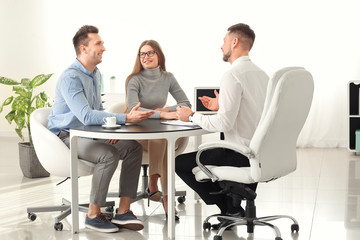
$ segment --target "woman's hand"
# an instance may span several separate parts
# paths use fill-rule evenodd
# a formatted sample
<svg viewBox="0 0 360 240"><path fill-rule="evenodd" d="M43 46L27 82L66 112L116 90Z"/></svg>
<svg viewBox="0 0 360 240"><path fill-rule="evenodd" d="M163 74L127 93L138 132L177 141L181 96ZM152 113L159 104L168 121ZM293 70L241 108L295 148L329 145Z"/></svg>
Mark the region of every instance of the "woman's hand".
<svg viewBox="0 0 360 240"><path fill-rule="evenodd" d="M109 139L109 143L112 144L116 144L118 141L118 139Z"/></svg>
<svg viewBox="0 0 360 240"><path fill-rule="evenodd" d="M160 118L163 119L171 120L172 119L177 119L177 115L176 112L161 112L160 114Z"/></svg>
<svg viewBox="0 0 360 240"><path fill-rule="evenodd" d="M167 107L163 108L156 108L155 111L168 112L170 112L170 109Z"/></svg>

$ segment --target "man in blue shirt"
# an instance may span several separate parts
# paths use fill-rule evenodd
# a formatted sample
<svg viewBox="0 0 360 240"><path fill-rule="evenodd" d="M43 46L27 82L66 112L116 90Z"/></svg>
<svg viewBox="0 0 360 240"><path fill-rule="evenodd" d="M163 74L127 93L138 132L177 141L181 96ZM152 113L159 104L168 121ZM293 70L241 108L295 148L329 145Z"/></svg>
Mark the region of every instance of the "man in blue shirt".
<svg viewBox="0 0 360 240"><path fill-rule="evenodd" d="M129 140L125 141L97 139L78 138L78 157L96 164L92 180L89 209L85 221L85 227L103 232L117 232L121 226L133 230L140 230L144 227L142 221L136 218L129 209L132 198L136 197L139 176L142 158L142 146L135 141ZM127 114L114 114L104 112L101 102L101 93L100 72L96 66L102 62L102 57L105 47L96 27L87 25L80 28L73 38L73 42L77 57L74 63L63 72L57 83L55 101L49 118L48 129L57 135L69 148L69 129L84 125L102 125L104 117L116 117L116 124L135 123L140 122L146 119L154 113L153 111L138 111L140 103ZM101 213L100 209L105 203L110 181L118 165L119 158L123 160L120 177L120 188L119 192L120 200L118 211L111 222Z"/></svg>

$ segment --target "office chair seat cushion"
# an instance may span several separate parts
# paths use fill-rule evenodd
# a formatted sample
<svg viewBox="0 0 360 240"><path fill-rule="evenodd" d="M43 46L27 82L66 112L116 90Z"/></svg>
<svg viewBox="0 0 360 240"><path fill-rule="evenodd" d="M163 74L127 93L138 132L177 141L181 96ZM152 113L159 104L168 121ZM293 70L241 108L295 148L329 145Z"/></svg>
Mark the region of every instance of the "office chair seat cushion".
<svg viewBox="0 0 360 240"><path fill-rule="evenodd" d="M36 110L31 114L30 119L31 130L34 147L37 156L42 165L51 175L61 177L70 177L70 151L68 147L62 142L60 138L47 129L48 117L51 111L51 108L42 108ZM87 176L92 174L94 170L95 164L84 160L79 159L78 166L78 176Z"/></svg>
<svg viewBox="0 0 360 240"><path fill-rule="evenodd" d="M225 181L223 180L230 181L239 182L248 184L256 182L251 178L250 167L241 167L223 166L205 165L210 171L216 175L219 179L218 181ZM205 181L209 181L211 179L198 167L196 167L192 169L192 171L195 176L196 180L199 182Z"/></svg>

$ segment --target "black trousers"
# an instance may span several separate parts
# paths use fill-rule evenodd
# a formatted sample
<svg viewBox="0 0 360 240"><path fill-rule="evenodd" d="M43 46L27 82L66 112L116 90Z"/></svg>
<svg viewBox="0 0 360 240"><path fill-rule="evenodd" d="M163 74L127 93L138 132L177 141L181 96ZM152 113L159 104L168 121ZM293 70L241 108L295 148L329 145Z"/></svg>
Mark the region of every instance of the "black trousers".
<svg viewBox="0 0 360 240"><path fill-rule="evenodd" d="M229 196L221 195L213 195L209 193L214 192L219 192L221 189L218 183L210 181L206 182L197 182L193 173L192 172L192 168L197 167L196 160L196 152L190 152L192 153L183 154L176 157L175 166L175 170L178 176L202 198L207 205L216 204L220 209L223 214L227 213L231 213L237 210L229 209L232 201ZM218 148L205 151L201 154L200 159L201 163L205 165L227 166L244 167L249 167L249 161L247 157L239 153L229 149L219 148ZM246 185L255 191L258 183Z"/></svg>

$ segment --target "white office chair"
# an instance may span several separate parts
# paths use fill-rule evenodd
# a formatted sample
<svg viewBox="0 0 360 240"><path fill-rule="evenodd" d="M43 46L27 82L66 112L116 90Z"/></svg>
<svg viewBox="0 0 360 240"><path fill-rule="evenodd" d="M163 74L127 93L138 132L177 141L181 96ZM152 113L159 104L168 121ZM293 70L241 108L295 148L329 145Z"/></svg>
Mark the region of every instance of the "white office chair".
<svg viewBox="0 0 360 240"><path fill-rule="evenodd" d="M142 165L143 172L142 179L142 185L141 189L142 190L137 193L137 197L132 200L133 202L137 201L141 199L148 198L148 194L147 194L146 190L148 186L148 178L147 171L149 163L148 156L148 152L144 150L143 152ZM114 113L124 113L126 108L126 103L124 102L121 102L113 104L106 109L107 112ZM177 156L183 152L185 150L188 143L188 138L184 138L184 140L175 150L175 156ZM179 203L181 203L185 202L186 198L186 191L176 191L174 195L179 197L177 199ZM108 197L117 197L119 193L114 193L110 192L109 194L108 192Z"/></svg>
<svg viewBox="0 0 360 240"><path fill-rule="evenodd" d="M221 141L205 143L200 146L197 156L198 167L192 169L197 181L217 181L223 190L222 192L232 197L237 206L242 199L246 199L245 217L235 218L218 214L207 217L204 222L203 229L211 229L211 224L207 221L213 217L221 217L225 219L233 221L227 225L220 228L214 238L216 240L221 240L223 232L226 228L237 225L247 225L247 233L253 233L255 225L268 226L274 230L276 236L275 240L282 240L279 228L267 222L281 218L288 218L292 220L291 231L299 232L299 226L297 222L293 217L282 215L263 217L256 217L256 210L255 203L256 193L243 185L247 184L272 181L284 176L294 171L297 165L296 152L296 142L310 109L313 95L314 85L312 76L309 72L302 68L288 68L280 70L274 74L268 85L267 93L264 110L261 119L252 139L249 146L241 145L225 141ZM202 152L214 148L228 148L240 153L248 158L250 163L250 167L244 167L240 168L227 166L216 166L202 165L199 159Z"/></svg>
<svg viewBox="0 0 360 240"><path fill-rule="evenodd" d="M43 167L52 175L67 178L70 176L70 150L57 136L47 129L48 117L51 111L51 108L42 108L36 110L31 114L30 119L31 133L36 154ZM66 217L71 213L70 203L67 199L62 199L62 205L57 206L35 207L27 208L28 217L31 221L35 221L36 217L35 212L44 212L61 211L62 213L55 218L54 228L61 231L63 229L63 225L60 221ZM95 165L89 162L79 159L78 166L78 177L92 175ZM88 204L79 204L79 210L83 212L88 212ZM114 205L114 201L106 203L106 206L113 207Z"/></svg>

